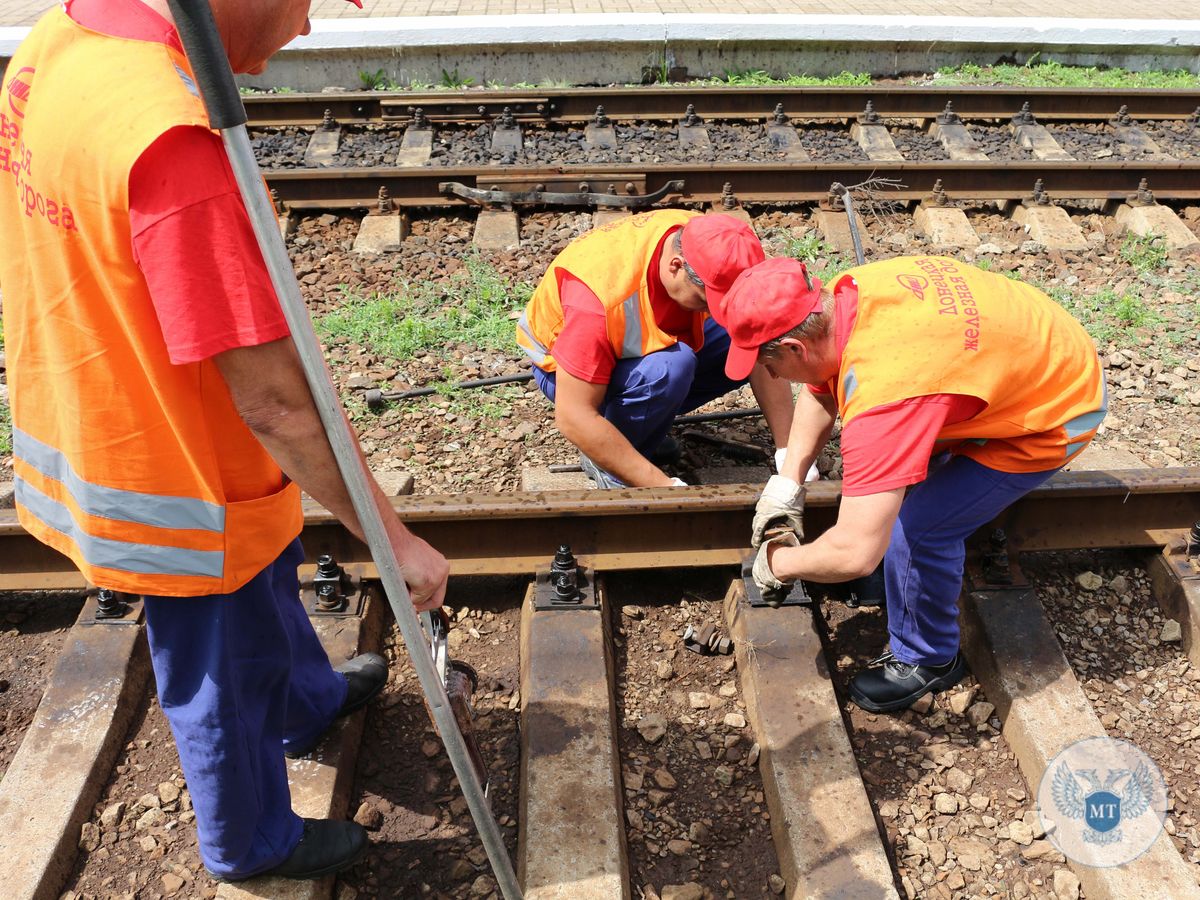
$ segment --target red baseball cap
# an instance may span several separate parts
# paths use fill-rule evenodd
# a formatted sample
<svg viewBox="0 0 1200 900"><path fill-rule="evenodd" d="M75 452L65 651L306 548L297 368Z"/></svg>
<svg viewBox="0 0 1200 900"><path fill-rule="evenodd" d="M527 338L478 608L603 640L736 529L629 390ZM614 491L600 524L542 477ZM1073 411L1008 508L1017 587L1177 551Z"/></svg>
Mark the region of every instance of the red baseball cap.
<svg viewBox="0 0 1200 900"><path fill-rule="evenodd" d="M361 10L363 8L361 0L348 0L346 1L352 3Z"/></svg>
<svg viewBox="0 0 1200 900"><path fill-rule="evenodd" d="M725 296L735 280L744 270L764 261L765 255L758 237L747 223L736 217L723 214L709 214L691 219L684 226L681 236L681 251L687 262L704 283L709 313L722 325L723 319L721 312Z"/></svg>
<svg viewBox="0 0 1200 900"><path fill-rule="evenodd" d="M725 368L728 377L739 381L747 377L756 363L761 346L782 336L800 324L808 315L821 309L821 281L808 275L804 264L792 258L781 257L767 260L741 273L730 288L724 300L723 313L731 341Z"/></svg>

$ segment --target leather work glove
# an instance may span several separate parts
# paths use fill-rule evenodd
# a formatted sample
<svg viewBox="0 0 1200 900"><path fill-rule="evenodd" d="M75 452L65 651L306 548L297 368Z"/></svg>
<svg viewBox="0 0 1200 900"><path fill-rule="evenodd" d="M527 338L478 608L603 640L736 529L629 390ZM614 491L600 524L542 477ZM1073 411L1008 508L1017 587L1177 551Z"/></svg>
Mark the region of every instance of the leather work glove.
<svg viewBox="0 0 1200 900"><path fill-rule="evenodd" d="M770 530L759 548L752 569L752 577L764 600L769 603L782 600L791 591L791 584L780 581L771 570L768 558L769 548L773 546L793 547L801 545L798 537L792 530L785 528L776 528Z"/></svg>
<svg viewBox="0 0 1200 900"><path fill-rule="evenodd" d="M783 448L775 450L774 457L775 467L777 473L781 473L784 462L786 458L787 448ZM814 461L811 465L804 479L806 483L819 480L820 476L816 461Z"/></svg>
<svg viewBox="0 0 1200 900"><path fill-rule="evenodd" d="M768 481L756 505L752 526L751 548L758 549L764 540L764 532L772 525L781 525L792 530L798 538L803 538L803 528L802 519L805 489L793 480L781 475L773 475Z"/></svg>

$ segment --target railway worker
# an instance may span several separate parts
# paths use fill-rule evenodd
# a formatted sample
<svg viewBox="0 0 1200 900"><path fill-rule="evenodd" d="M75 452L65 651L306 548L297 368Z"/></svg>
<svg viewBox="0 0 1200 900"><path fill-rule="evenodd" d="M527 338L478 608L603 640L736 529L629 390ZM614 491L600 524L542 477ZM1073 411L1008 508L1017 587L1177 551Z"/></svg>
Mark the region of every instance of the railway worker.
<svg viewBox="0 0 1200 900"><path fill-rule="evenodd" d="M230 882L263 873L302 878L333 872L351 863L367 845L364 830L353 822L301 819L292 811L284 756L305 754L337 718L364 704L387 680L385 660L371 653L333 670L298 599L302 488L336 514L351 531L361 534L218 136L210 131L165 0L75 0L46 12L11 60L0 100L0 160L9 177L0 188L0 274L14 437L14 472L20 521L31 533L68 556L98 586L144 595L147 634L160 702L172 728L196 815L202 861L213 877ZM212 9L235 72L260 72L276 49L309 28L303 0L212 0ZM384 492L375 489L415 603L425 609L441 604L449 571L445 559L397 521Z"/></svg>
<svg viewBox="0 0 1200 900"><path fill-rule="evenodd" d="M596 228L571 243L553 260L521 317L516 332L517 342L532 361L535 381L555 407L555 422L562 434L579 449L581 465L598 488L683 485L651 461L669 459L676 450L667 438L673 419L741 386L747 375L732 380L723 373L729 335L708 313L717 313L726 290L741 271L765 258L754 230L736 217L659 209ZM790 386L775 382L758 366L748 377L777 447L785 448L793 408ZM777 465L786 451L776 451Z"/></svg>
<svg viewBox="0 0 1200 900"><path fill-rule="evenodd" d="M849 270L828 291L795 260L774 258L743 273L727 294L724 311L732 341L726 374L737 379L759 363L777 378L809 385L798 396L784 472L769 480L755 511L752 542L759 549L753 576L763 590L780 590L791 581L837 582L869 572L884 558L890 649L850 681L851 699L871 712L903 709L925 694L949 688L965 675L957 618L966 538L1063 466L1088 444L1106 413L1107 398L1103 372L1090 337L1073 318L1038 289L945 257L901 257ZM837 524L810 543L798 543L804 492L796 477L828 440L839 414L844 477ZM764 530L779 521L796 529L764 542Z"/></svg>

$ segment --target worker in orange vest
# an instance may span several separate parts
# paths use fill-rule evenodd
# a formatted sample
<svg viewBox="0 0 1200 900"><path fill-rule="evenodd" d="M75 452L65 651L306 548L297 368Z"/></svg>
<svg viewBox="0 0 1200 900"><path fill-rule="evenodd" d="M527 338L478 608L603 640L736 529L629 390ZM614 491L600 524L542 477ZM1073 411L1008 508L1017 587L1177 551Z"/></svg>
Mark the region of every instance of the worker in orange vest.
<svg viewBox="0 0 1200 900"><path fill-rule="evenodd" d="M0 256L17 512L26 530L71 558L92 584L144 596L147 637L162 708L173 730L195 813L203 864L219 880L233 881L264 873L301 879L325 875L350 865L367 846L365 831L354 822L302 819L292 811L285 758L309 753L336 719L367 703L388 678L383 657L369 653L333 669L299 600L301 487L362 537L220 140L211 130L165 0L74 0L46 12L13 56L0 95L0 236L7 251ZM260 73L275 50L308 29L308 2L212 0L213 15L235 71ZM448 576L447 560L399 523L379 486L373 491L418 609L441 605Z"/></svg>
<svg viewBox="0 0 1200 900"><path fill-rule="evenodd" d="M555 406L555 421L561 433L579 449L582 467L599 488L683 485L682 479L669 477L656 463L672 462L679 449L667 437L674 418L742 386L747 376L730 380L723 371L729 336L717 321L725 291L742 270L765 259L761 245L750 226L733 216L658 209L594 228L556 256L517 323L516 340L533 363L535 382ZM777 463L784 457L792 407L790 387L770 379L760 366L748 376L775 442Z"/></svg>
<svg viewBox="0 0 1200 900"><path fill-rule="evenodd" d="M883 559L890 648L850 682L850 698L869 711L902 710L923 695L955 685L967 671L959 646L958 607L967 537L1077 456L1095 435L1108 407L1104 373L1089 335L1066 311L1033 287L946 257L901 257L851 269L828 291L794 259L772 259L744 272L729 290L723 310L732 340L726 374L735 379L761 364L775 377L809 385L798 396L784 472L770 479L757 505L752 530L755 581L763 591L778 592L797 579L832 583L867 574ZM827 442L837 416L841 416L842 497L836 525L811 542L801 544L803 491L798 475Z"/></svg>

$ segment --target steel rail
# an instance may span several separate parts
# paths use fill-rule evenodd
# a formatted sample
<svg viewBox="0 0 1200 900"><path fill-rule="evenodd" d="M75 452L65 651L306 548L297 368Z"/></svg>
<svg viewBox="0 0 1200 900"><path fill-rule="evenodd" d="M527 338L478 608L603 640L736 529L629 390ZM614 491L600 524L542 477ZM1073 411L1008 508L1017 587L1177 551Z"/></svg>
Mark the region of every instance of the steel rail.
<svg viewBox="0 0 1200 900"><path fill-rule="evenodd" d="M341 123L358 124L407 121L418 106L432 122L475 122L491 120L507 107L519 121L575 123L591 120L600 105L609 117L618 120L668 120L680 118L691 103L699 116L720 119L764 120L771 117L778 103L789 117L800 120L845 120L860 115L869 101L879 115L891 118L932 119L942 112L949 101L960 116L973 119L1008 119L1026 103L1041 120L1106 121L1124 105L1135 120L1188 119L1200 106L1200 90L1076 89L969 86L953 87L879 86L839 87L652 87L325 93L315 94L248 94L243 99L254 127L319 124L326 109Z"/></svg>
<svg viewBox="0 0 1200 900"><path fill-rule="evenodd" d="M393 500L402 521L446 555L456 575L528 574L548 560L559 543L566 542L586 564L605 570L735 565L747 551L750 521L760 487L752 485L716 485L679 489L411 496ZM1005 527L1012 550L1031 551L1094 548L1146 548L1166 545L1169 533L1186 529L1200 519L1200 467L1061 473L1014 505L993 524ZM69 560L36 541L19 525L12 511L0 511L0 591L79 588L84 583ZM303 537L309 560L328 552L343 563L370 564L370 554L332 515L317 506L307 507ZM804 527L810 540L834 524L840 495L840 482L821 482L808 487Z"/></svg>
<svg viewBox="0 0 1200 900"><path fill-rule="evenodd" d="M833 182L853 186L873 177L893 179L899 184L887 196L898 201L920 201L930 195L938 181L949 199L995 199L1022 200L1030 197L1035 183L1041 179L1045 193L1055 199L1123 200L1137 191L1143 178L1158 199L1200 199L1200 161L1006 161L970 162L948 160L917 162L784 162L716 164L685 162L651 165L560 166L537 169L520 167L306 168L265 170L264 175L281 203L297 210L363 208L375 207L383 187L397 206L461 206L466 202L441 191L442 183L453 182L484 190L579 193L582 184L592 193L645 194L674 179L684 181L683 200L719 202L728 183L742 202L811 202L826 199Z"/></svg>

